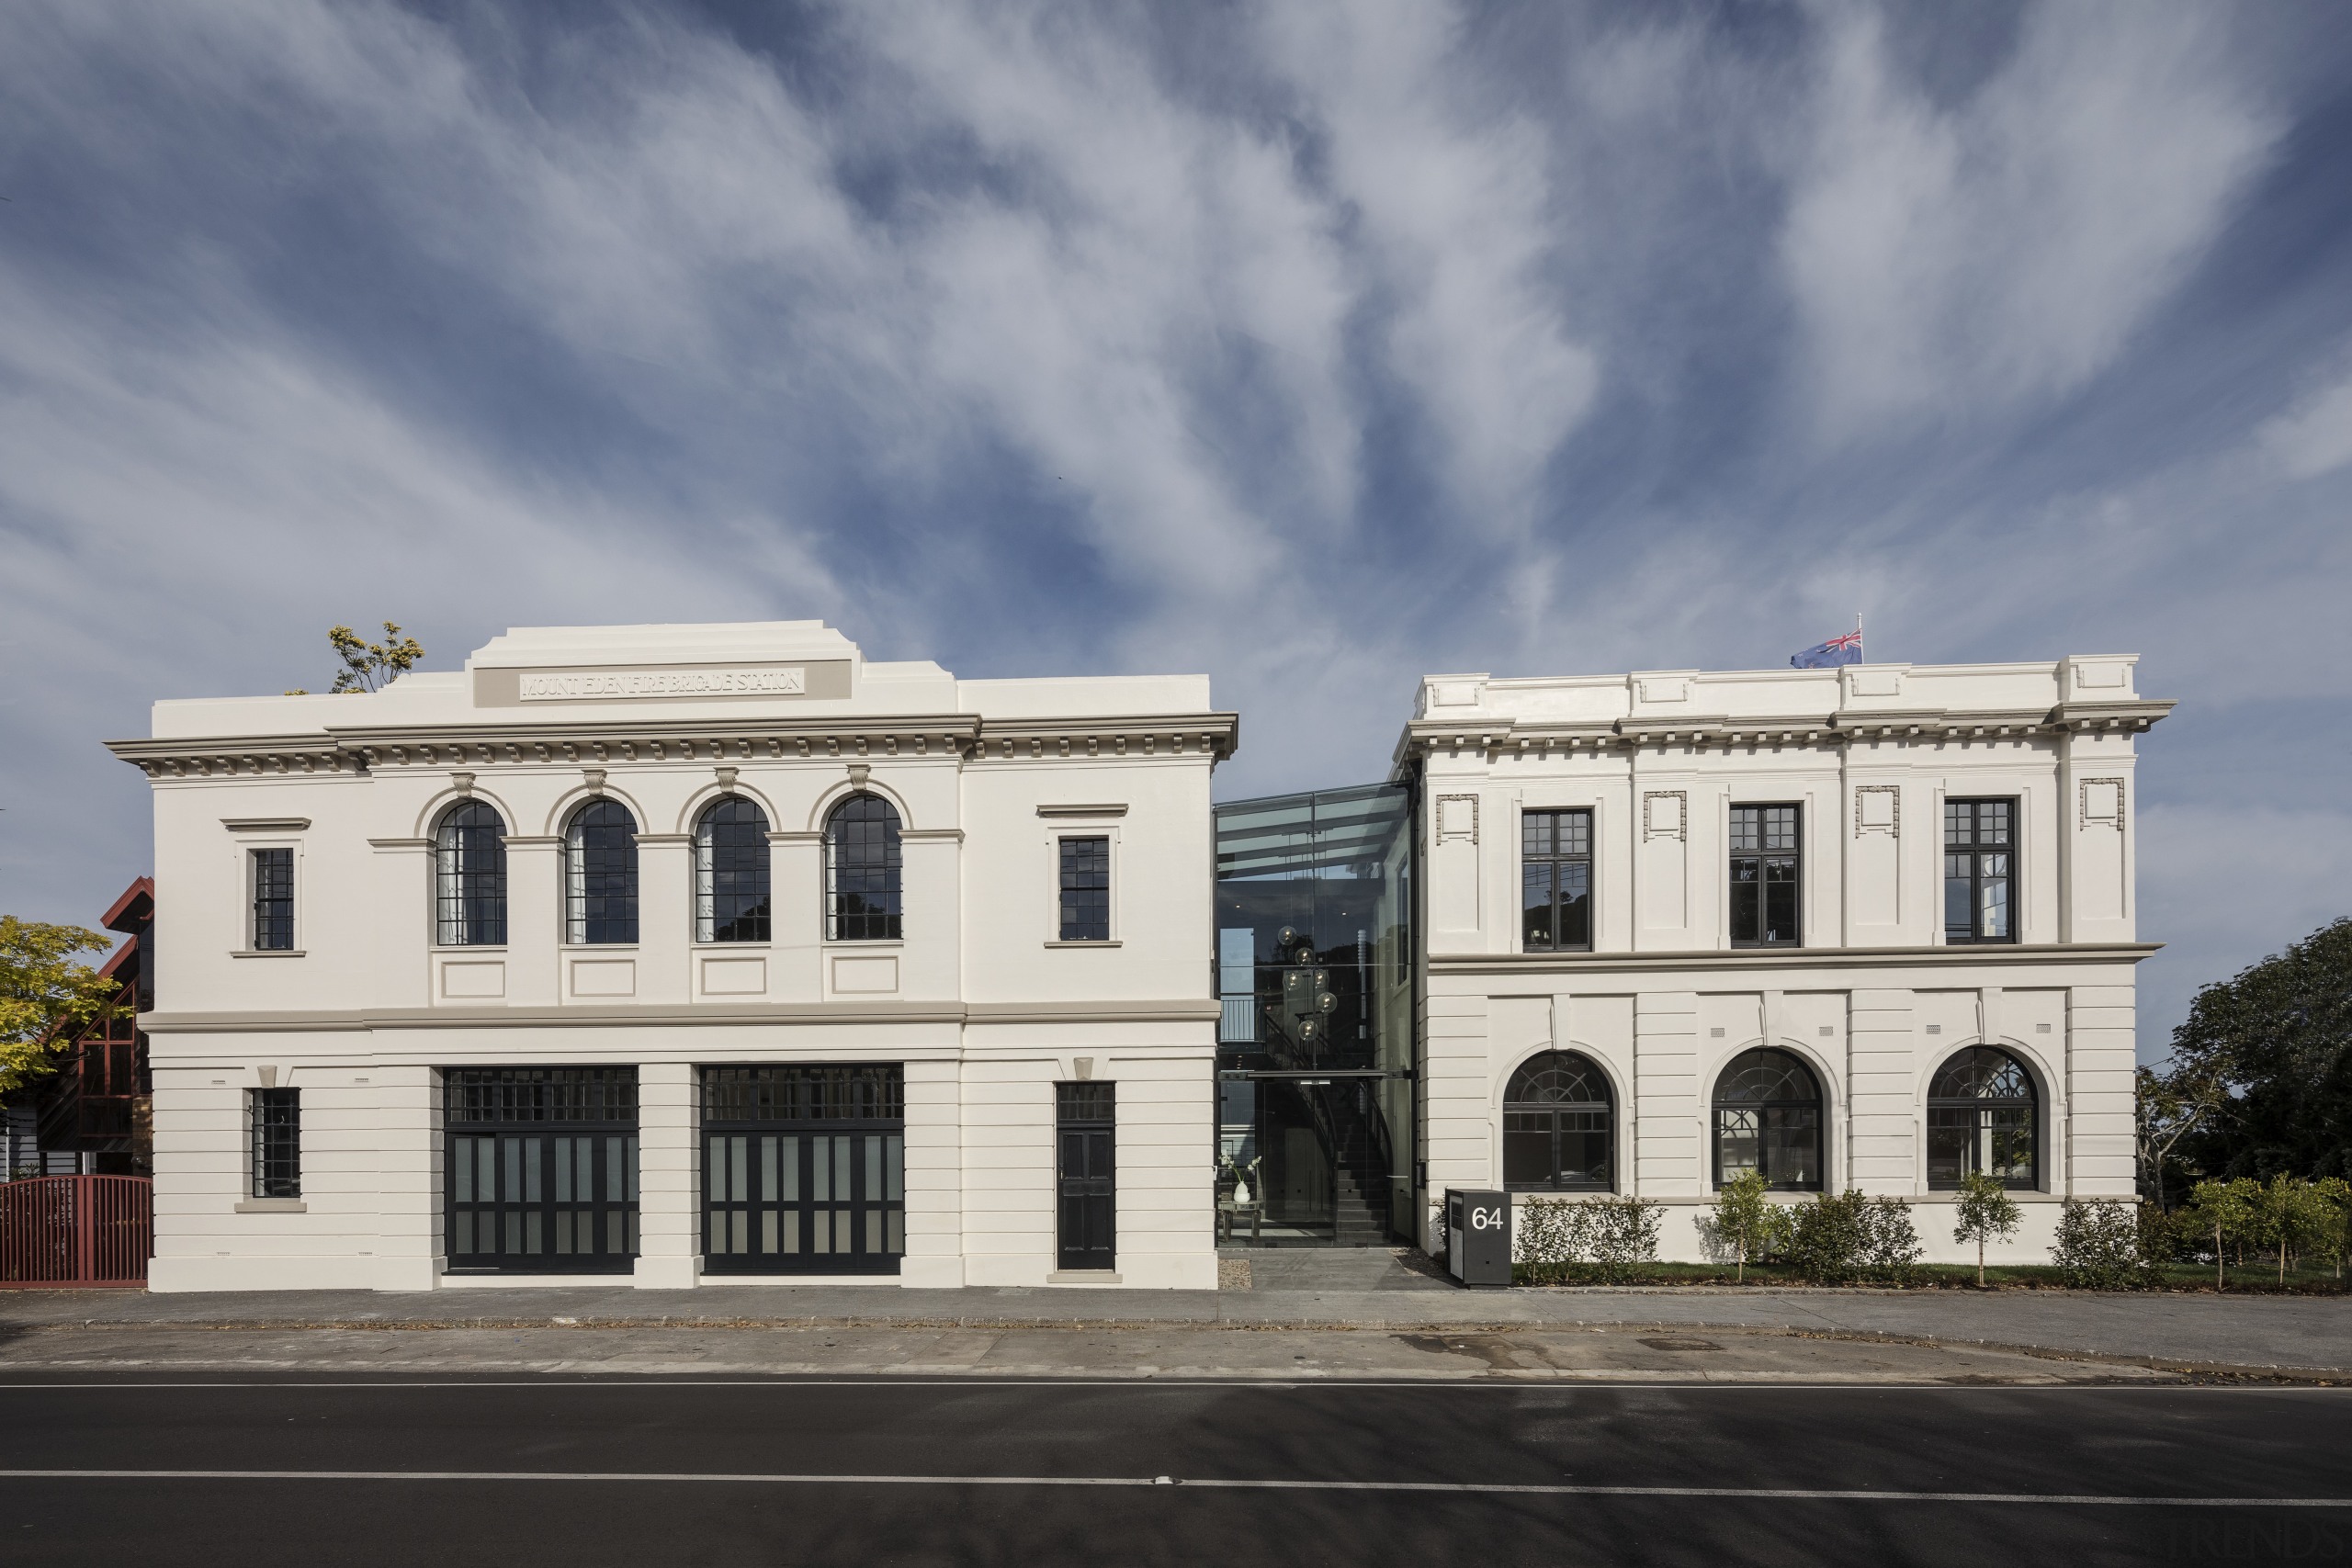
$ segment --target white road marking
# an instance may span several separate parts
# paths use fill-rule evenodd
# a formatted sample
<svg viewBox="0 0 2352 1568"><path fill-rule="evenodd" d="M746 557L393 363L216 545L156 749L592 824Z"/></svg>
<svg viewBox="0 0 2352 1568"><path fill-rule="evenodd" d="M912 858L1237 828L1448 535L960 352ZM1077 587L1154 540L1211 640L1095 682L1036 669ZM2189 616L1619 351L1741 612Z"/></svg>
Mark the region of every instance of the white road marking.
<svg viewBox="0 0 2352 1568"><path fill-rule="evenodd" d="M1497 1379L1261 1379L1252 1377L1061 1379L1014 1375L985 1378L920 1379L884 1374L820 1378L784 1373L754 1378L601 1376L549 1373L537 1379L293 1380L19 1382L0 1378L0 1393L19 1390L57 1391L252 1389L335 1389L849 1388L952 1388L967 1392L1083 1388L1128 1390L1221 1388L1250 1391L1307 1392L1461 1390L1555 1393L1588 1390L1789 1393L1798 1392L2091 1394L2107 1393L2284 1394L2352 1394L2352 1385L2289 1383L2194 1384L2147 1382L2069 1383L1600 1382L1596 1380Z"/></svg>
<svg viewBox="0 0 2352 1568"><path fill-rule="evenodd" d="M1707 1498L1781 1501L1884 1502L2104 1506L2352 1508L2352 1497L2187 1496L1941 1492L1890 1490L1706 1487L1389 1481L1299 1480L1147 1476L1010 1476L752 1473L83 1469L0 1469L0 1481L209 1481L658 1483L743 1484L789 1486L1177 1487L1201 1489L1652 1498Z"/></svg>

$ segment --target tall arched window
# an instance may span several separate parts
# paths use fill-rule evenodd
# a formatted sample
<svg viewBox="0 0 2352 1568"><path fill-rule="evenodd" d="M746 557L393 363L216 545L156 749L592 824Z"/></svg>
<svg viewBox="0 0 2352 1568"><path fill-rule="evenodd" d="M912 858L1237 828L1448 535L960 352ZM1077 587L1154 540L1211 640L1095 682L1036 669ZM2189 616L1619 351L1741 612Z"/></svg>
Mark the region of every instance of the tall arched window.
<svg viewBox="0 0 2352 1568"><path fill-rule="evenodd" d="M617 801L600 797L581 807L570 819L564 840L566 942L575 944L635 943L639 937L637 825L631 813Z"/></svg>
<svg viewBox="0 0 2352 1568"><path fill-rule="evenodd" d="M1930 1190L1957 1190L1965 1172L1984 1171L2000 1179L2007 1188L2030 1190L2038 1186L2036 1092L2031 1076L2016 1058L1996 1048L1973 1045L1951 1055L1931 1080L1928 1096L1928 1172Z"/></svg>
<svg viewBox="0 0 2352 1568"><path fill-rule="evenodd" d="M765 942L771 939L769 822L756 804L746 798L730 795L717 800L699 816L695 831L696 914L696 941L703 942Z"/></svg>
<svg viewBox="0 0 2352 1568"><path fill-rule="evenodd" d="M1740 1053L1727 1065L1718 1081L1713 1100L1715 1181L1719 1185L1747 1171L1758 1171L1771 1189L1818 1191L1822 1186L1822 1106L1819 1088L1812 1072L1793 1055L1777 1049L1757 1048Z"/></svg>
<svg viewBox="0 0 2352 1568"><path fill-rule="evenodd" d="M901 933L901 852L899 819L892 806L878 795L859 792L834 807L827 821L827 874L829 936L833 941L899 940Z"/></svg>
<svg viewBox="0 0 2352 1568"><path fill-rule="evenodd" d="M435 833L435 941L440 946L503 945L506 940L506 889L503 821L493 807L478 800L460 803L443 816Z"/></svg>
<svg viewBox="0 0 2352 1568"><path fill-rule="evenodd" d="M1608 1079L1595 1063L1576 1053L1548 1052L1528 1060L1511 1077L1505 1095L1504 1179L1509 1190L1613 1190L1612 1101Z"/></svg>

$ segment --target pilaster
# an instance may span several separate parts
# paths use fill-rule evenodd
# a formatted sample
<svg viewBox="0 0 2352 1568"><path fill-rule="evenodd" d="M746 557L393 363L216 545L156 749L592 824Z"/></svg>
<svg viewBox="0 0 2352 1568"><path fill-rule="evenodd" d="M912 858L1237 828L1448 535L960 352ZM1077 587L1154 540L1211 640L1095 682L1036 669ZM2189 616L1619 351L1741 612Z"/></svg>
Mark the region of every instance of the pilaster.
<svg viewBox="0 0 2352 1568"><path fill-rule="evenodd" d="M1699 997L1695 991L1645 991L1635 996L1634 1064L1638 1139L1634 1166L1635 1193L1649 1198L1696 1196L1708 1190L1706 1111L1699 1077Z"/></svg>
<svg viewBox="0 0 2352 1568"><path fill-rule="evenodd" d="M696 1284L701 1266L699 1143L696 1134L695 1072L692 1065L665 1063L642 1066L639 1073L639 1252L633 1280L640 1288L687 1288Z"/></svg>

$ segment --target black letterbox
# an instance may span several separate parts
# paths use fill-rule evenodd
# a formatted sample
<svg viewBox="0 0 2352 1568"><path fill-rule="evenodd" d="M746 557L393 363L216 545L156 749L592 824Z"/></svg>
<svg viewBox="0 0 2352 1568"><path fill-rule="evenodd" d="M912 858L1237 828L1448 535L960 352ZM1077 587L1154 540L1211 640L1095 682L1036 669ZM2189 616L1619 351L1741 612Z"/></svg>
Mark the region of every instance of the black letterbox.
<svg viewBox="0 0 2352 1568"><path fill-rule="evenodd" d="M1511 1284L1511 1205L1509 1194L1501 1191L1448 1189L1445 1195L1449 1269L1464 1286L1508 1285Z"/></svg>

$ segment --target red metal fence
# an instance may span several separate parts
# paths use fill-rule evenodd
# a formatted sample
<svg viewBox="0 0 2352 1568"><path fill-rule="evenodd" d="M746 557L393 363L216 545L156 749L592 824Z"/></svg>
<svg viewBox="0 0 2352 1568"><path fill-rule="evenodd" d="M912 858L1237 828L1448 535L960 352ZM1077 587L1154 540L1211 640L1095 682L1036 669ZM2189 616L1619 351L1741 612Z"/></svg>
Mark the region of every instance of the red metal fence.
<svg viewBox="0 0 2352 1568"><path fill-rule="evenodd" d="M0 1184L0 1288L74 1286L143 1287L153 1247L153 1182L144 1177L82 1175L30 1179Z"/></svg>

